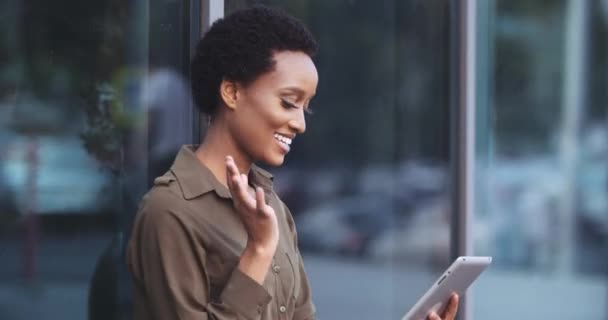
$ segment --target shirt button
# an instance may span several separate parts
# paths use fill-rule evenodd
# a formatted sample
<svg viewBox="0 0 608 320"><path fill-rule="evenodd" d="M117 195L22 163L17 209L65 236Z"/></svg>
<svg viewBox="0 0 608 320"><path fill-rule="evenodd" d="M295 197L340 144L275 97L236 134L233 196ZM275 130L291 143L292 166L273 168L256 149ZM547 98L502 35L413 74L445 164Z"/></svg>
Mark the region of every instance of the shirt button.
<svg viewBox="0 0 608 320"><path fill-rule="evenodd" d="M276 265L273 266L273 270L275 273L279 273L280 269L280 266Z"/></svg>
<svg viewBox="0 0 608 320"><path fill-rule="evenodd" d="M279 310L281 313L285 313L286 311L286 307L284 306L280 306Z"/></svg>

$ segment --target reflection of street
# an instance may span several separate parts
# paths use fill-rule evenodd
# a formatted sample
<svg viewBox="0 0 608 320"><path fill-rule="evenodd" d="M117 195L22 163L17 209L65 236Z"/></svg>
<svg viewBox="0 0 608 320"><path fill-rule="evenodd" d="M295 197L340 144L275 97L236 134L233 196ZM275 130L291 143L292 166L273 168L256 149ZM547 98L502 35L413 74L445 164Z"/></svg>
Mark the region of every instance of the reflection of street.
<svg viewBox="0 0 608 320"><path fill-rule="evenodd" d="M85 282L63 283L46 282L30 288L3 282L0 286L0 318L8 320L18 320L43 319L56 320L86 319L86 297L87 286Z"/></svg>
<svg viewBox="0 0 608 320"><path fill-rule="evenodd" d="M0 271L0 319L14 320L31 319L86 319L89 283L96 260L111 238L111 233L100 233L88 234L84 232L67 236L43 237L39 251L37 281L31 284L24 284L21 280L21 244L19 239L1 241L3 268ZM411 268L386 264L365 263L360 260L308 255L303 258L311 281L319 319L346 319L350 320L387 319L399 319L434 280L439 273L423 267ZM600 319L602 315L599 307L606 299L606 283L599 278L576 278L543 276L530 273L518 273L492 269L481 276L476 285L475 307L479 310L475 314L481 319ZM550 303L560 308L536 308L538 304Z"/></svg>

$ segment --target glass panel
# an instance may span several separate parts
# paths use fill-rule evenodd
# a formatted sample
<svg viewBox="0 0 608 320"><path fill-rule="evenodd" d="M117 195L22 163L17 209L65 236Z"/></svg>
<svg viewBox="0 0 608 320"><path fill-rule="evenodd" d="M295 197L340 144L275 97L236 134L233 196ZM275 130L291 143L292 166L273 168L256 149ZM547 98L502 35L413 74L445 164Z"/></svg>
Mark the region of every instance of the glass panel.
<svg viewBox="0 0 608 320"><path fill-rule="evenodd" d="M174 154L179 144L191 142L188 87L186 75L188 44L173 34L182 34L188 18L181 2L168 0L146 1L72 1L9 0L0 2L0 131L0 241L2 267L0 271L0 319L108 319L129 318L130 298L128 280L122 259L125 240L137 202L148 186L150 177L166 170L166 154Z"/></svg>
<svg viewBox="0 0 608 320"><path fill-rule="evenodd" d="M608 147L606 83L608 79L607 42L608 2L568 0L556 1L494 0L478 2L478 95L477 203L475 227L476 253L494 256L494 264L476 288L474 311L477 319L605 319L608 315L608 208Z"/></svg>
<svg viewBox="0 0 608 320"><path fill-rule="evenodd" d="M320 1L264 1L284 8L304 21L320 43L320 53L315 59L320 78L317 95L310 104L316 113L307 119L307 131L296 143L283 167L269 169L274 173L277 190L294 215L298 230L299 244L313 289L314 299L320 319L399 319L425 291L449 262L449 144L448 9L446 1ZM227 14L254 1L226 1Z"/></svg>

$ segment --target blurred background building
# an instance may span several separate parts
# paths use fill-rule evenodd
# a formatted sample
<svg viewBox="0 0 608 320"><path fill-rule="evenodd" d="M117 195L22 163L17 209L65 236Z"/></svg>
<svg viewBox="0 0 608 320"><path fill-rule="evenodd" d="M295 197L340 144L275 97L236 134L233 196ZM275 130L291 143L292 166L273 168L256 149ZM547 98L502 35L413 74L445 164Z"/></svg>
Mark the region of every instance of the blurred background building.
<svg viewBox="0 0 608 320"><path fill-rule="evenodd" d="M375 1L351 0L224 0L124 0L81 1L3 0L0 4L0 310L0 319L131 319L130 283L122 256L138 201L156 176L167 170L179 145L199 143L206 123L190 102L188 65L193 47L210 22L237 9L260 3L280 6L304 21L319 41L321 51L315 59L320 75L318 94L310 106L316 113L307 119L308 130L293 149L283 167L274 169L277 190L294 214L320 319L399 319L458 254L492 255L495 261L470 290L460 319L608 319L608 0L397 0Z"/></svg>

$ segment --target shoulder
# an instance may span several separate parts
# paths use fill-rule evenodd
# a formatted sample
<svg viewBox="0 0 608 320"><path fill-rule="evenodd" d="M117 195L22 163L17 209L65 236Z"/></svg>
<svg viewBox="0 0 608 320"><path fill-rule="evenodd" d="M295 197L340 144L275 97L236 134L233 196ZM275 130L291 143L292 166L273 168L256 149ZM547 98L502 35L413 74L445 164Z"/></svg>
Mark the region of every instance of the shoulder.
<svg viewBox="0 0 608 320"><path fill-rule="evenodd" d="M155 185L145 194L141 201L140 206L140 212L148 212L152 213L168 211L173 211L183 205L185 201L182 197L168 186L161 186Z"/></svg>
<svg viewBox="0 0 608 320"><path fill-rule="evenodd" d="M165 225L170 222L180 221L186 219L186 201L181 194L176 188L178 188L175 178L166 175L155 178L154 185L144 196L140 202L138 211L136 217L135 224L145 224L151 227L156 227L160 225Z"/></svg>
<svg viewBox="0 0 608 320"><path fill-rule="evenodd" d="M140 202L137 214L136 223L140 220L145 220L149 223L164 222L168 220L173 220L178 222L186 228L190 229L198 225L215 222L212 217L217 216L218 212L221 213L226 205L214 192L205 192L192 198L183 189L180 185L180 181L171 171L159 177L154 180L154 185L144 196Z"/></svg>

